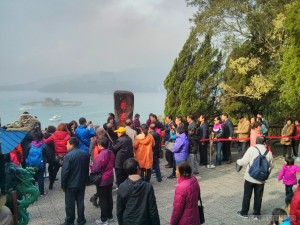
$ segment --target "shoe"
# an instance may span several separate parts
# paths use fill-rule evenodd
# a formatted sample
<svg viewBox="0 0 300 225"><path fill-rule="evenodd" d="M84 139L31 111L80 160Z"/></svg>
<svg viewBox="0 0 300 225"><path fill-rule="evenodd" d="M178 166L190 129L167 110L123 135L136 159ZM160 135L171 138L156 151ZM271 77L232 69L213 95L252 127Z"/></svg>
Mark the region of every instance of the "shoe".
<svg viewBox="0 0 300 225"><path fill-rule="evenodd" d="M96 225L109 225L108 222L108 220L107 220L103 222L101 220L97 220L95 221Z"/></svg>
<svg viewBox="0 0 300 225"><path fill-rule="evenodd" d="M114 218L112 217L113 218L108 218L108 222L114 222Z"/></svg>
<svg viewBox="0 0 300 225"><path fill-rule="evenodd" d="M237 214L238 216L243 218L246 219L248 218L248 215L245 215L241 214L241 211L238 211Z"/></svg>
<svg viewBox="0 0 300 225"><path fill-rule="evenodd" d="M40 197L45 196L49 193L45 192L44 193L40 195Z"/></svg>
<svg viewBox="0 0 300 225"><path fill-rule="evenodd" d="M177 177L175 175L171 175L166 178L171 179L173 179Z"/></svg>
<svg viewBox="0 0 300 225"><path fill-rule="evenodd" d="M53 183L51 181L49 185L49 190L52 190L53 188Z"/></svg>
<svg viewBox="0 0 300 225"><path fill-rule="evenodd" d="M97 198L94 194L90 199L90 203L91 201L93 205L94 206L98 208L99 206L97 202Z"/></svg>

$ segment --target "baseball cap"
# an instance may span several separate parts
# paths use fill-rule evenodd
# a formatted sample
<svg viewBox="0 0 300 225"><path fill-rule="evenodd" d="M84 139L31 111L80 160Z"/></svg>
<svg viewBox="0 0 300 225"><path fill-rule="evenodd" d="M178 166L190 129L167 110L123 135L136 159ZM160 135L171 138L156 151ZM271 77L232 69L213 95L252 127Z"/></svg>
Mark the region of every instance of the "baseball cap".
<svg viewBox="0 0 300 225"><path fill-rule="evenodd" d="M113 132L119 133L123 133L127 130L123 127L119 127L118 129Z"/></svg>

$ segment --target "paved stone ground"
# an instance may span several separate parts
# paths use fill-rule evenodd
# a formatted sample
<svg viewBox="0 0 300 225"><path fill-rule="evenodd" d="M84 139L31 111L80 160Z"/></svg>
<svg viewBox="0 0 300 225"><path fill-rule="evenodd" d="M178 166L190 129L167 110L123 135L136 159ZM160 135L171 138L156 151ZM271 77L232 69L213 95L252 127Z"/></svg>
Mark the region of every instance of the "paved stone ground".
<svg viewBox="0 0 300 225"><path fill-rule="evenodd" d="M269 179L265 185L262 207L263 218L259 221L245 220L237 216L236 212L241 209L244 181L243 177L245 169L243 169L238 173L235 169L235 163L222 165L213 169L209 169L204 167L200 167L200 173L197 177L201 188L201 194L205 212L206 225L263 224L268 224L269 220L269 216L274 208L279 207L284 207L285 192L283 183L277 181L277 176L281 167L284 162L283 156L276 150L274 160L274 168ZM28 208L30 215L30 225L55 225L64 222L65 215L64 194L60 188L60 180L55 183L53 190L48 191L48 195L39 198L38 202ZM155 191L161 224L164 225L169 224L172 208L174 193L174 186L177 180L165 178L171 174L171 169L164 169L165 160L161 160L161 167L164 177L162 182L158 183L155 178L150 179ZM95 186L90 186L86 188L85 203L85 213L88 224L95 224L95 220L100 218L100 209L95 207L89 202L89 199L95 191ZM114 206L114 212L115 222L109 223L118 225L115 214L116 191L113 192ZM233 148L233 158L237 160L237 153ZM252 214L253 200L253 196L252 199L249 214ZM48 188L48 179L45 179L45 187Z"/></svg>

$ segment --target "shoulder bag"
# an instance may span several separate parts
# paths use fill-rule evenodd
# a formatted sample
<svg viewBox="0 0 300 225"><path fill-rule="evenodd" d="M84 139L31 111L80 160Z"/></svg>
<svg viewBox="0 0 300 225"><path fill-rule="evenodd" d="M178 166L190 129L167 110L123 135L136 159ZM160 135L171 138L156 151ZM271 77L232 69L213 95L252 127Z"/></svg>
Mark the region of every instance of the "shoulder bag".
<svg viewBox="0 0 300 225"><path fill-rule="evenodd" d="M205 222L204 212L204 208L202 204L202 201L199 193L199 197L200 205L198 205L199 214L200 220L200 224L204 224Z"/></svg>
<svg viewBox="0 0 300 225"><path fill-rule="evenodd" d="M105 171L98 171L100 172L90 173L89 178L90 183L94 184L98 186L100 185L102 180L102 176L104 172ZM109 151L109 159L105 167L104 167L105 169L108 165L110 161L111 154L112 154L110 150Z"/></svg>

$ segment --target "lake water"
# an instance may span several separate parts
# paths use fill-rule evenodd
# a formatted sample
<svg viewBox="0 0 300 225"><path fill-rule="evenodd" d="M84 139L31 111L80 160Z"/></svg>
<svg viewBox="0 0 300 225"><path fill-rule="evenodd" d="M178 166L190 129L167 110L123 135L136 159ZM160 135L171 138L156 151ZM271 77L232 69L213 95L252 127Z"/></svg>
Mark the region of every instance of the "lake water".
<svg viewBox="0 0 300 225"><path fill-rule="evenodd" d="M20 104L32 101L42 101L46 98L49 97L53 99L57 98L66 101L81 101L83 105L68 107L52 107L34 106L31 110L26 110L32 115L37 116L42 125L42 129L50 125L56 125L60 122L69 122L72 120L77 120L81 117L85 117L87 120L91 120L94 124L101 124L105 123L109 112L114 112L114 101L113 94L93 94L47 93L42 93L35 91L16 91L14 92L0 92L0 114L2 126L8 123L11 123L19 119L20 114L24 111L19 109L22 105ZM140 120L143 124L147 120L149 113L153 113L158 116L163 115L165 98L166 95L163 91L158 93L134 93L134 114L138 112L141 116ZM55 114L61 115L61 121L52 122L48 120Z"/></svg>

